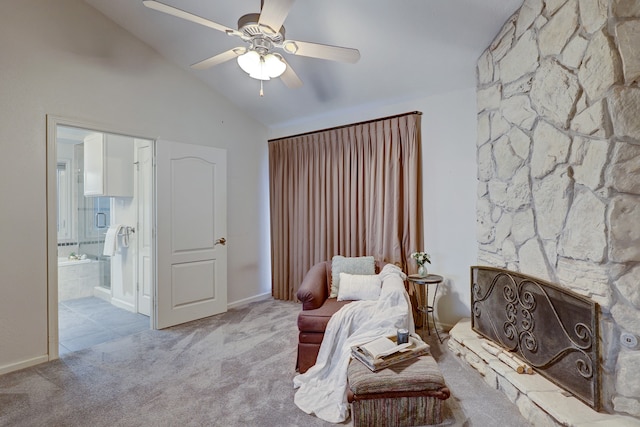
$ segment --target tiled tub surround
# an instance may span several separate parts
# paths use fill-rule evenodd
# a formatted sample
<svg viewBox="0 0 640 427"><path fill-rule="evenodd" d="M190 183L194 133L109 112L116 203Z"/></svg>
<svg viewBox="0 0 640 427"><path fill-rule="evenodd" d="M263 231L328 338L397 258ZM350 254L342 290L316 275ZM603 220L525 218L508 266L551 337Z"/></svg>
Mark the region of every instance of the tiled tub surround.
<svg viewBox="0 0 640 427"><path fill-rule="evenodd" d="M85 259L86 260L70 260L67 258L58 258L58 297L59 301L94 296L94 288L100 285L102 272L104 268L102 261Z"/></svg>
<svg viewBox="0 0 640 427"><path fill-rule="evenodd" d="M92 258L95 258L96 254L101 254L103 250L104 246L104 239L99 240L84 240L79 243L77 242L58 242L57 248L58 258L68 258L72 253L77 254L85 254L89 253L94 254Z"/></svg>
<svg viewBox="0 0 640 427"><path fill-rule="evenodd" d="M594 300L600 305L602 411L640 417L640 353L637 346L622 346L621 335L640 337L640 170L640 3L636 0L525 0L523 6L505 25L478 62L478 188L477 217L478 263L517 271L559 284Z"/></svg>

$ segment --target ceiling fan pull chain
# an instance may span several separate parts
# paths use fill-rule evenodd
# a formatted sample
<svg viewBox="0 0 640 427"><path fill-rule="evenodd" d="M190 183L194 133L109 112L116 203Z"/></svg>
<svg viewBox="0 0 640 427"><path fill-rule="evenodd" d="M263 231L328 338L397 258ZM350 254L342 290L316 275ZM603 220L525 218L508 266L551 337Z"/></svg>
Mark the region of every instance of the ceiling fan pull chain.
<svg viewBox="0 0 640 427"><path fill-rule="evenodd" d="M260 75L262 76L264 75L263 71L264 59L264 58L261 54L260 59ZM264 80L260 79L260 97L262 97L264 96L263 85L263 81Z"/></svg>

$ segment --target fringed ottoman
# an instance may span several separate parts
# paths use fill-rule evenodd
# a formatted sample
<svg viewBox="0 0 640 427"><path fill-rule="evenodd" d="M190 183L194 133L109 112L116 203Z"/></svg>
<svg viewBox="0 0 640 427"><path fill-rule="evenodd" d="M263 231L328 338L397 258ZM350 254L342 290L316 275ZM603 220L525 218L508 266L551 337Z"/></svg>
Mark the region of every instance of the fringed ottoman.
<svg viewBox="0 0 640 427"><path fill-rule="evenodd" d="M348 386L347 398L351 405L351 410L354 427L386 426L392 427L438 424L442 422L443 402L450 396L450 392L444 383L444 379L433 357L428 354L390 366L374 373L357 360L351 360L348 369Z"/></svg>

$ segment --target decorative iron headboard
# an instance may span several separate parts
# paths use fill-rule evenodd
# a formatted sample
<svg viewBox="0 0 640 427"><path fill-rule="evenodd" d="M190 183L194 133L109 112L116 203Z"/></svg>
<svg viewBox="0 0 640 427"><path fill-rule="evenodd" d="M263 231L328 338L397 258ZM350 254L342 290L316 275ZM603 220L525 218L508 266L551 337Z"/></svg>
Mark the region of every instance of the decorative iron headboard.
<svg viewBox="0 0 640 427"><path fill-rule="evenodd" d="M473 266L471 270L471 293L472 329L506 350L515 354L529 364L539 373L566 390L596 410L600 410L599 340L598 325L599 305L590 299L548 282L512 271L489 267Z"/></svg>

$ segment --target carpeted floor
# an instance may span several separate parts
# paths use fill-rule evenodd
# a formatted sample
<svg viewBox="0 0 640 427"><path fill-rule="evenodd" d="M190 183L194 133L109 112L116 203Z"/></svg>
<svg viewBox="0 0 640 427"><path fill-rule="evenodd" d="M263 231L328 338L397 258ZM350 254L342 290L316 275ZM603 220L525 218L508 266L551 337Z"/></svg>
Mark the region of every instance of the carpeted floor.
<svg viewBox="0 0 640 427"><path fill-rule="evenodd" d="M293 403L294 390L292 386L296 354L297 333L296 318L300 307L297 303L268 300L233 309L224 314L159 331L149 330L64 356L56 361L0 376L0 426L303 426L308 427L332 425L299 410ZM447 419L443 425L458 426L528 426L515 407L499 392L488 387L475 372L461 363L435 340L431 340L433 353L452 392L452 397L447 402Z"/></svg>

